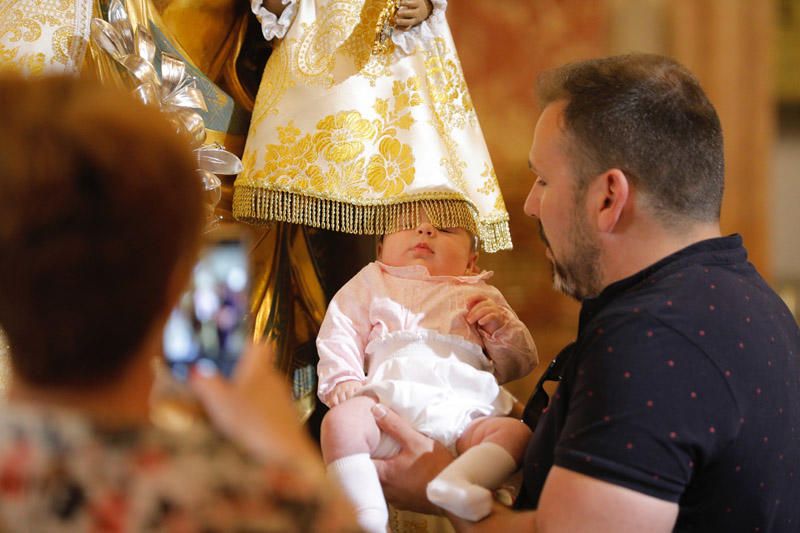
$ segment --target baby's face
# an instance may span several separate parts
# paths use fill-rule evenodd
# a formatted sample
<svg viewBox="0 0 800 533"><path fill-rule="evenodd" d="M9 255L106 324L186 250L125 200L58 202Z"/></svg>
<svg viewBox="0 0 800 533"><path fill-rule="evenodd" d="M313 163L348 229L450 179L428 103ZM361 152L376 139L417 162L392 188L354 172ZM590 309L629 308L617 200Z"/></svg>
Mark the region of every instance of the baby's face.
<svg viewBox="0 0 800 533"><path fill-rule="evenodd" d="M459 276L471 274L477 259L477 252L472 250L472 237L469 232L462 228L447 228L437 229L429 221L426 215L422 213L417 228L400 231L386 235L379 247L379 259L384 263L391 266L400 266L421 265L426 267L431 275L444 275Z"/></svg>

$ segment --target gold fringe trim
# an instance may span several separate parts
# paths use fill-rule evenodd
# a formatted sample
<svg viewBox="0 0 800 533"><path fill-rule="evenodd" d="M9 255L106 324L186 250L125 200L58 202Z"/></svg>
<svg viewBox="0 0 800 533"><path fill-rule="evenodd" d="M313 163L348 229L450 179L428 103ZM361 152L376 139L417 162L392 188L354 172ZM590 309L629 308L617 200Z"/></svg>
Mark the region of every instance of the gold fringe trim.
<svg viewBox="0 0 800 533"><path fill-rule="evenodd" d="M382 235L415 227L419 218L419 208L424 209L431 223L438 227L462 227L479 237L485 252L491 253L512 248L512 244L507 217L476 223L475 209L466 201L461 199L432 199L428 198L392 204L358 205L285 191L271 190L250 186L235 186L233 197L233 215L238 220L253 224L263 224L275 221L299 224L329 230L362 235Z"/></svg>

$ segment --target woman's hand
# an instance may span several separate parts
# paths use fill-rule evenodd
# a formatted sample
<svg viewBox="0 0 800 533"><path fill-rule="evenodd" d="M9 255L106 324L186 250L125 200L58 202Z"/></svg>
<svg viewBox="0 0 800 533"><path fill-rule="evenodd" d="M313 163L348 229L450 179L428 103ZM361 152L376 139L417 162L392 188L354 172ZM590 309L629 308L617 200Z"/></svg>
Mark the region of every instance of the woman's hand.
<svg viewBox="0 0 800 533"><path fill-rule="evenodd" d="M273 346L269 344L249 345L238 364L231 382L216 374L208 375L196 370L190 376L190 386L202 404L213 425L222 433L259 459L299 458L305 462L322 468L321 460L315 447L302 429L298 412L294 405L286 378L273 368Z"/></svg>
<svg viewBox="0 0 800 533"><path fill-rule="evenodd" d="M400 29L407 30L419 24L427 19L432 12L433 6L430 0L400 0L400 5L395 16L395 26Z"/></svg>

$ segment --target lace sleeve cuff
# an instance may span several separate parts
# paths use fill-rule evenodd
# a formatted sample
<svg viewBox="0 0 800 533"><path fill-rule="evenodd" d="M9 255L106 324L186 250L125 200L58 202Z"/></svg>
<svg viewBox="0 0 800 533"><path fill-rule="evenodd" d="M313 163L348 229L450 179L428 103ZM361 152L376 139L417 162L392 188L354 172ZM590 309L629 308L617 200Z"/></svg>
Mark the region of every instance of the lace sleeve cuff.
<svg viewBox="0 0 800 533"><path fill-rule="evenodd" d="M439 14L443 18L447 8L447 0L432 0L433 10L431 16Z"/></svg>
<svg viewBox="0 0 800 533"><path fill-rule="evenodd" d="M427 19L418 25L407 30L402 30L396 29L392 35L392 40L397 47L407 54L413 54L420 42L426 44L432 42L438 34L437 27L446 24L446 20L445 16L447 5L447 0L431 0L433 7L431 14Z"/></svg>
<svg viewBox="0 0 800 533"><path fill-rule="evenodd" d="M268 41L278 38L283 38L286 34L294 19L297 9L298 0L282 0L283 5L286 6L279 17L263 6L263 0L251 0L251 11L255 14L261 25L263 37Z"/></svg>

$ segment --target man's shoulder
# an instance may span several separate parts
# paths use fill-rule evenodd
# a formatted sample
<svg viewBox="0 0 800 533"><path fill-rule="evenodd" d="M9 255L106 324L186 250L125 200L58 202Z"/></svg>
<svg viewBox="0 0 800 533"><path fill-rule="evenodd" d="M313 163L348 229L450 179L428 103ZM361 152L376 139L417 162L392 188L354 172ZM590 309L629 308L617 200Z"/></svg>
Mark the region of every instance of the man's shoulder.
<svg viewBox="0 0 800 533"><path fill-rule="evenodd" d="M756 314L781 315L786 309L780 298L748 262L737 263L713 264L693 263L645 277L636 285L627 290L612 301L598 314L597 320L631 326L654 320L679 332L693 336L701 331L751 324Z"/></svg>
<svg viewBox="0 0 800 533"><path fill-rule="evenodd" d="M734 387L738 381L730 381L730 375L753 376L763 368L789 367L791 363L787 353L800 351L800 331L789 310L748 262L733 265L695 264L644 280L607 305L588 322L581 335L581 349L586 353L614 353L614 357L601 360L604 365L630 365L632 361L645 356L657 359L657 368L668 369L682 368L715 376ZM743 391L748 387L749 381L742 383Z"/></svg>
<svg viewBox="0 0 800 533"><path fill-rule="evenodd" d="M593 372L629 373L633 367L647 374L659 372L663 369L689 369L715 373L712 355L715 349L706 341L719 335L717 323L724 314L715 312L715 304L704 300L704 290L711 290L703 277L706 273L703 266L692 265L671 272L644 278L635 286L630 287L604 306L585 322L576 346L581 361L594 367Z"/></svg>

